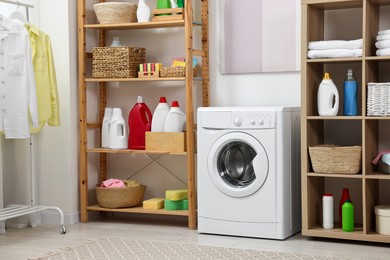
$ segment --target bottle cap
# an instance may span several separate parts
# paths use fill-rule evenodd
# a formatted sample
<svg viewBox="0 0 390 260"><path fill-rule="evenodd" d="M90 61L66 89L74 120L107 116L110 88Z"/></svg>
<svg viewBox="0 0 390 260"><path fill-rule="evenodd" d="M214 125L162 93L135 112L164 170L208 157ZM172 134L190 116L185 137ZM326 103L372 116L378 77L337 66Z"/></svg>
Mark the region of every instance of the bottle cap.
<svg viewBox="0 0 390 260"><path fill-rule="evenodd" d="M179 105L178 101L172 101L172 106L170 107L179 107Z"/></svg>
<svg viewBox="0 0 390 260"><path fill-rule="evenodd" d="M144 103L143 97L142 96L138 96L137 99L137 103Z"/></svg>
<svg viewBox="0 0 390 260"><path fill-rule="evenodd" d="M167 103L166 97L162 96L163 97L160 97L159 103Z"/></svg>
<svg viewBox="0 0 390 260"><path fill-rule="evenodd" d="M330 74L326 72L324 75L323 79L331 79L331 78Z"/></svg>
<svg viewBox="0 0 390 260"><path fill-rule="evenodd" d="M322 196L330 197L334 196L333 195L329 193L326 193Z"/></svg>

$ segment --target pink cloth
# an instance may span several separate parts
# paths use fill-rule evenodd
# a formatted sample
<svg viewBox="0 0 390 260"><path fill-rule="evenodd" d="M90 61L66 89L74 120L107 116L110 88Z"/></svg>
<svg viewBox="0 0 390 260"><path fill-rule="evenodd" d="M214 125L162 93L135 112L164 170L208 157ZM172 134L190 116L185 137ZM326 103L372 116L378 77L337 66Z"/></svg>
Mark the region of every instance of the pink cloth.
<svg viewBox="0 0 390 260"><path fill-rule="evenodd" d="M101 185L101 187L110 188L115 188L126 187L125 183L121 180L117 179L110 179L103 181Z"/></svg>
<svg viewBox="0 0 390 260"><path fill-rule="evenodd" d="M382 156L382 155L390 153L390 150L384 150L380 152L372 161L373 164L376 165L377 165Z"/></svg>

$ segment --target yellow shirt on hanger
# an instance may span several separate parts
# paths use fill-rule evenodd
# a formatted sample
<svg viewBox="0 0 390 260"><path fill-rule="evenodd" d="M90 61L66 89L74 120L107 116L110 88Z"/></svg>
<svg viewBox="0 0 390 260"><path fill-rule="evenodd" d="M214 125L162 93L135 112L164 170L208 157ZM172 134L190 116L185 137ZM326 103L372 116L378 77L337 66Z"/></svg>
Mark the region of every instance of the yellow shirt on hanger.
<svg viewBox="0 0 390 260"><path fill-rule="evenodd" d="M51 44L49 36L40 30L33 24L26 24L25 27L29 34L32 51L32 55L36 86L38 106L39 124L39 128L37 129L30 127L31 133L36 133L44 126L46 122L51 126L60 126L60 112L56 76Z"/></svg>

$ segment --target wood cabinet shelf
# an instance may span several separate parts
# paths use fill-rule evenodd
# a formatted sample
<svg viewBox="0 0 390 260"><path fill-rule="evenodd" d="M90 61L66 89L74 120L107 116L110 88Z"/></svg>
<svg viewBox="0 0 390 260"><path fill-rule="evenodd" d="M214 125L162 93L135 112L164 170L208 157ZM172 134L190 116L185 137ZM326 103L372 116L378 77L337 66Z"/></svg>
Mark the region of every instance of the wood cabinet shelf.
<svg viewBox="0 0 390 260"><path fill-rule="evenodd" d="M301 130L302 208L302 235L307 236L390 243L390 236L385 236L375 233L376 228L375 219L375 206L390 203L390 198L384 195L386 190L390 189L390 174L379 173L371 162L380 151L390 149L390 137L387 132L390 127L390 117L380 116L376 117L367 116L368 82L390 82L388 71L390 66L390 56L376 56L375 40L379 30L383 30L390 26L387 21L390 17L388 10L390 4L390 0L302 0L302 47L301 70L302 98ZM314 173L307 147L323 144L332 144L344 146L355 145L362 145L361 168L358 174L351 175ZM334 197L334 219L338 222L338 204L343 188L350 188L352 202L355 206L355 221L361 225L353 232L343 232L340 228L328 229L322 229L322 197L324 193L332 193ZM307 54L309 42L316 41L337 40L352 40L361 38L363 42L362 57L352 58L308 59ZM339 96L339 110L337 116L326 117L318 115L317 106L317 95L318 87L325 72L329 72L338 88ZM348 69L353 69L358 83L358 116L343 116L343 82ZM344 19L347 14L351 23L341 24L334 21Z"/></svg>
<svg viewBox="0 0 390 260"><path fill-rule="evenodd" d="M197 105L209 106L209 34L208 27L209 21L208 0L185 0L184 19L154 22L110 24L88 24L93 4L99 2L105 2L105 0L78 0L78 67L79 83L78 92L80 160L79 165L80 215L80 222L88 222L89 211L101 211L148 214L187 216L189 229L197 229L196 194L195 147L194 110ZM101 144L100 137L105 108L109 106L123 108L123 99L136 94L141 82L149 82L141 86L158 86L162 96L169 87L183 86L177 96L184 98L186 119L186 132L185 141L186 152L177 152L142 150L116 150L100 148ZM97 201L88 197L95 192L89 187L96 187L87 182L91 179L100 183L109 177L116 178L112 168L107 159L118 159L117 154L135 154L160 155L184 156L186 160L186 180L179 182L188 188L188 210L183 211L145 210L140 207L121 209L109 209L100 207L96 205L90 206ZM109 46L109 37L114 37L111 30L121 30L121 38L127 40L131 38L129 30L138 30L145 29L137 32L137 39L140 45L153 50L148 54L162 63L170 58L166 53L175 57L183 56L186 63L185 77L165 78L91 78L93 63L93 55L86 51L87 47L104 47ZM194 56L200 57L199 63L202 68L199 77L195 77L192 67ZM163 44L163 41L177 38L176 36L182 36L183 41L173 44ZM194 86L196 80L201 82L200 95L195 95ZM198 15L201 22L194 21L193 5L197 4ZM110 82L121 82L121 88L107 88ZM145 177L145 182L154 183L156 179ZM200 35L194 35L194 30L200 30ZM146 89L144 95L156 95L156 93L148 93ZM156 42L151 41L149 36L157 38ZM98 178L90 178L92 174L96 174ZM134 85L135 90L126 88ZM196 98L201 98L201 102L197 102ZM194 50L194 45L201 45ZM166 33L166 38L160 37ZM172 38L170 34L177 34ZM171 88L168 93L173 93ZM193 43L198 40L198 44ZM162 187L167 189L167 185Z"/></svg>
<svg viewBox="0 0 390 260"><path fill-rule="evenodd" d="M88 82L134 82L153 81L185 81L186 78L184 77L174 77L172 78L86 78L85 81Z"/></svg>
<svg viewBox="0 0 390 260"><path fill-rule="evenodd" d="M134 150L130 149L118 150L102 148L93 148L91 149L87 149L87 152L90 153L97 153L116 154L128 154L132 153L137 154L161 154L180 155L185 155L188 153L184 152L176 152L162 151L142 150Z"/></svg>
<svg viewBox="0 0 390 260"><path fill-rule="evenodd" d="M169 211L162 209L156 210L152 210L144 209L141 207L121 208L114 209L101 207L98 205L91 205L93 206L88 206L87 209L92 211L111 212L133 213L149 214L160 215L162 215L183 216L188 217L188 210L179 210Z"/></svg>

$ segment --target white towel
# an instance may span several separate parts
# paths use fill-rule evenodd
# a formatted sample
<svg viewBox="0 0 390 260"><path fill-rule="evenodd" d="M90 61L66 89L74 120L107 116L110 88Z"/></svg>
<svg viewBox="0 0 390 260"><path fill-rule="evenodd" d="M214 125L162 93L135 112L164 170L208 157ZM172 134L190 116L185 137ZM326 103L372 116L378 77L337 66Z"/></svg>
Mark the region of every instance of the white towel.
<svg viewBox="0 0 390 260"><path fill-rule="evenodd" d="M357 57L361 57L362 55L362 49L332 49L330 50L309 50L308 53L308 58L312 59L315 58L344 58Z"/></svg>
<svg viewBox="0 0 390 260"><path fill-rule="evenodd" d="M378 35L390 34L390 29L385 29L387 30L382 30L378 31Z"/></svg>
<svg viewBox="0 0 390 260"><path fill-rule="evenodd" d="M379 49L376 51L376 55L379 56L390 56L390 48L386 48L384 49Z"/></svg>
<svg viewBox="0 0 390 260"><path fill-rule="evenodd" d="M390 34L384 34L380 35L377 35L376 40L378 41L385 40L389 40L390 38Z"/></svg>
<svg viewBox="0 0 390 260"><path fill-rule="evenodd" d="M377 41L375 44L375 46L379 49L381 49L390 48L390 40L385 40L381 41Z"/></svg>
<svg viewBox="0 0 390 260"><path fill-rule="evenodd" d="M320 41L315 41L309 42L308 46L309 50L317 50L338 49L361 49L363 46L363 41L362 39L358 39L356 40L340 40Z"/></svg>

